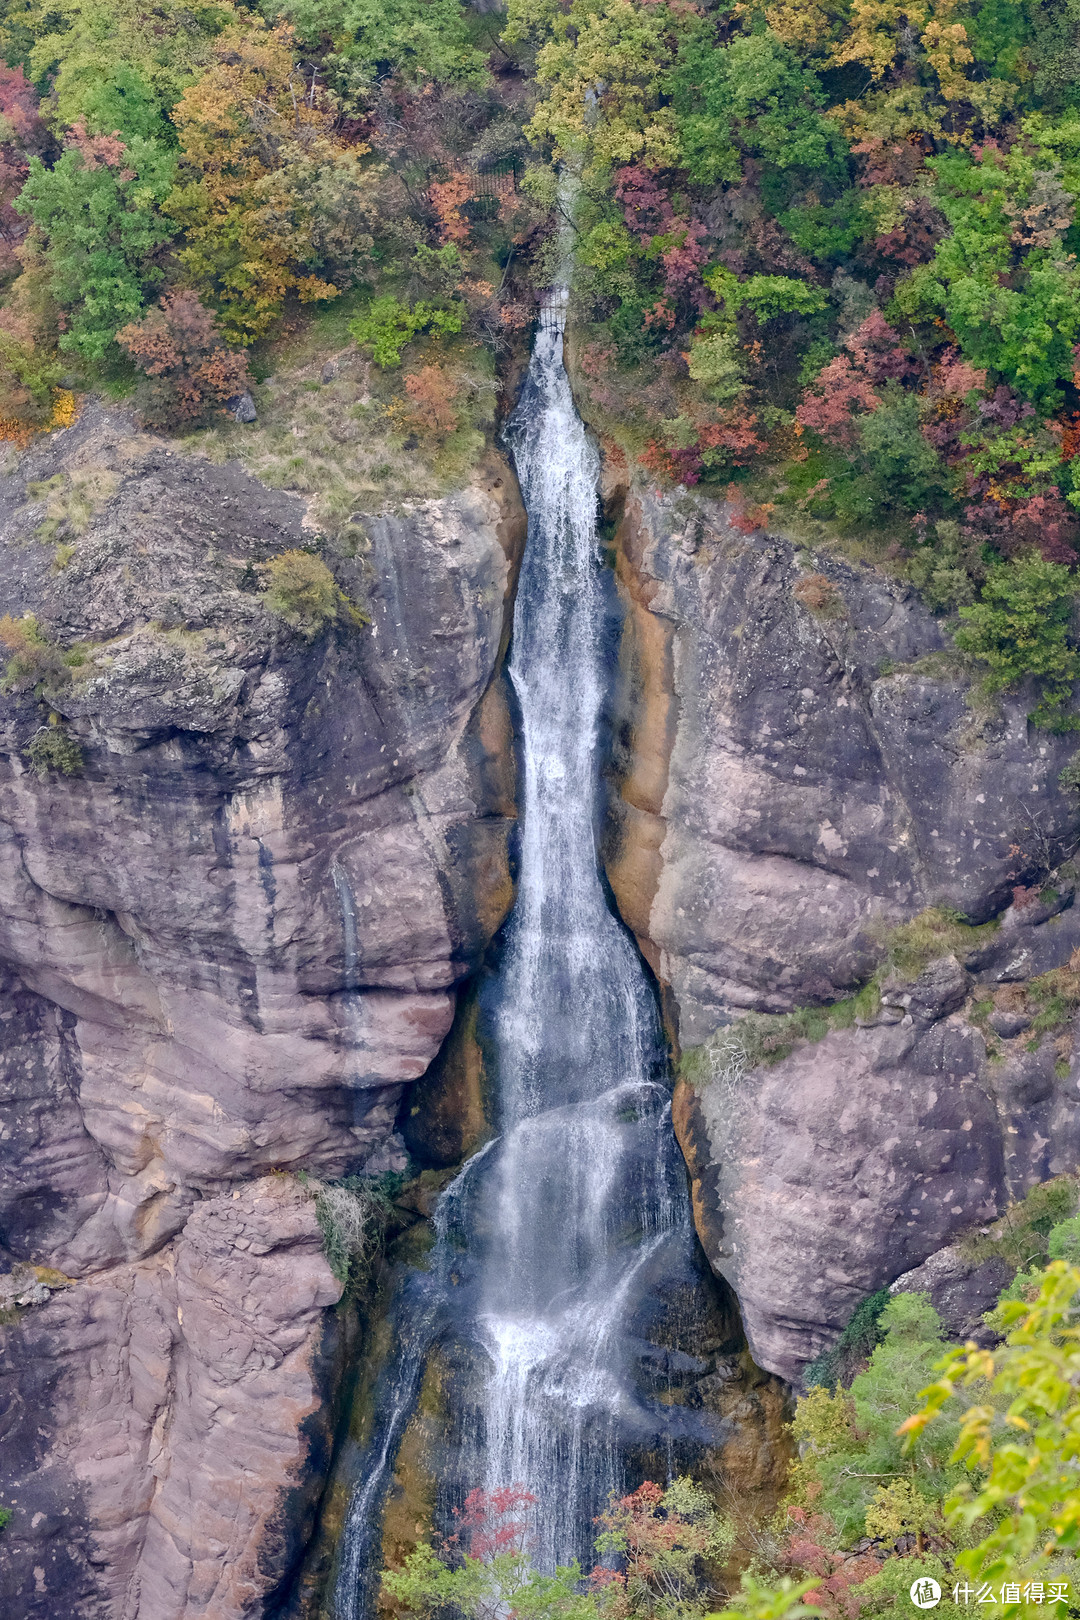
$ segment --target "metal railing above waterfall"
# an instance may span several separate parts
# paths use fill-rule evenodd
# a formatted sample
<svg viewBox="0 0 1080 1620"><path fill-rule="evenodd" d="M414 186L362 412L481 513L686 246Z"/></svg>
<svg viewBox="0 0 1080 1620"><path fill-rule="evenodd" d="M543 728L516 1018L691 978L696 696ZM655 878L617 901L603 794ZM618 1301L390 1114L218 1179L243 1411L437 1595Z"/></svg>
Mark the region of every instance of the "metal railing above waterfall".
<svg viewBox="0 0 1080 1620"><path fill-rule="evenodd" d="M504 318L511 327L521 329L536 323L540 330L547 331L565 332L568 313L568 302L565 294L547 293L539 296L536 302L519 302L503 306Z"/></svg>
<svg viewBox="0 0 1080 1620"><path fill-rule="evenodd" d="M514 156L496 158L482 157L469 166L470 197L464 202L464 211L469 221L478 222L498 218L504 200L514 197L517 190L520 160Z"/></svg>
<svg viewBox="0 0 1080 1620"><path fill-rule="evenodd" d="M541 330L553 330L561 333L565 331L567 319L568 302L565 294L559 295L544 295L538 302L538 321Z"/></svg>
<svg viewBox="0 0 1080 1620"><path fill-rule="evenodd" d="M473 173L474 196L478 198L493 197L503 198L516 192L519 163L519 158L511 157L482 158L477 161Z"/></svg>

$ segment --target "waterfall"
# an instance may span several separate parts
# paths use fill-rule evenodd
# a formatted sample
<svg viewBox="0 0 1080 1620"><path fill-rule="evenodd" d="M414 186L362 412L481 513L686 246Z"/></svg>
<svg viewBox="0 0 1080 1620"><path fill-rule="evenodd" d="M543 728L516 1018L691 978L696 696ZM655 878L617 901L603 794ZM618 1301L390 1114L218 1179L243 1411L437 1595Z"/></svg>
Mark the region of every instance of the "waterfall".
<svg viewBox="0 0 1080 1620"><path fill-rule="evenodd" d="M599 782L609 582L597 541L599 459L576 412L562 356L562 320L539 330L519 407L507 429L528 514L528 537L516 602L509 672L519 706L523 796L518 897L503 937L498 969L481 1003L488 1067L496 1085L498 1136L468 1163L441 1201L431 1270L408 1284L426 1303L413 1307L464 1374L449 1398L451 1409L440 1484L448 1508L474 1486L523 1485L535 1494L537 1559L543 1569L590 1555L594 1517L627 1478L627 1458L646 1457L654 1478L687 1441L700 1448L721 1438L715 1419L668 1401L662 1373L675 1335L656 1301L674 1277L684 1281L695 1262L684 1169L672 1131L655 994L633 942L608 905L598 863ZM398 1299L394 1310L397 1365L386 1370L381 1416L353 1495L339 1568L337 1607L341 1620L352 1620L371 1599L378 1543L372 1527L421 1373L424 1350L399 1331L409 1312Z"/></svg>
<svg viewBox="0 0 1080 1620"><path fill-rule="evenodd" d="M660 1085L662 1046L653 992L632 942L609 908L597 865L600 719L608 683L603 656L608 584L597 541L599 458L576 411L563 361L560 322L539 332L523 397L508 432L530 524L516 604L509 674L518 700L524 788L519 890L492 1002L493 1048L502 1138L480 1200L485 1241L477 1264L478 1328L493 1364L481 1404L477 1444L484 1485L523 1484L538 1496L539 1561L547 1567L587 1550L592 1518L621 1479L620 1440L633 1404L622 1334L637 1280L683 1216L665 1092Z"/></svg>
<svg viewBox="0 0 1080 1620"><path fill-rule="evenodd" d="M355 900L348 878L336 859L331 866L331 877L338 899L342 922L345 973L344 984L347 993L357 989L359 958L357 912Z"/></svg>

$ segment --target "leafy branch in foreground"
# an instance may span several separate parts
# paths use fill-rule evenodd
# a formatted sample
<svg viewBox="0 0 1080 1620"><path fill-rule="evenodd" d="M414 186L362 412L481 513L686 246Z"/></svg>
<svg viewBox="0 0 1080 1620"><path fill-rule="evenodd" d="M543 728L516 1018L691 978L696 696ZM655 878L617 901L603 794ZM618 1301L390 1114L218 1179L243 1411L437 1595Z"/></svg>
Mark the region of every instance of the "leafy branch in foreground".
<svg viewBox="0 0 1080 1620"><path fill-rule="evenodd" d="M1055 1558L1080 1548L1080 1492L1077 1469L1080 1458L1080 1270L1060 1259L1047 1266L1035 1302L1007 1301L998 1307L997 1320L1010 1330L1001 1349L955 1348L941 1365L941 1377L926 1391L923 1407L901 1427L914 1440L962 1389L977 1386L984 1398L963 1415L955 1455L976 1478L959 1483L946 1502L947 1521L966 1530L989 1520L990 1528L980 1543L957 1553L956 1563L972 1581L1025 1583L1047 1571ZM1003 1616L1019 1615L1024 1607L1019 1600L999 1606Z"/></svg>

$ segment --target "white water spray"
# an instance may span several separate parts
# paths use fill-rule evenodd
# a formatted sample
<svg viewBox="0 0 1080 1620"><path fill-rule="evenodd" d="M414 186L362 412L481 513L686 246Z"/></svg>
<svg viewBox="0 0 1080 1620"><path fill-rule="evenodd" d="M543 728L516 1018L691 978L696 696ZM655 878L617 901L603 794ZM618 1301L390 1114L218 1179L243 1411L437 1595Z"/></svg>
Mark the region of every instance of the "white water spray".
<svg viewBox="0 0 1080 1620"><path fill-rule="evenodd" d="M666 1095L653 1079L662 1057L654 996L636 950L609 907L598 869L596 841L601 716L608 682L604 665L605 575L597 538L599 462L575 408L563 363L561 323L552 322L538 333L526 388L508 433L529 518L528 542L517 597L509 672L519 702L524 791L520 879L495 999L493 1044L503 1138L483 1191L478 1326L492 1360L476 1439L483 1484L522 1484L536 1494L540 1562L548 1568L587 1549L593 1515L620 1481L620 1434L632 1396L621 1337L636 1280L655 1250L686 1212L675 1194Z"/></svg>

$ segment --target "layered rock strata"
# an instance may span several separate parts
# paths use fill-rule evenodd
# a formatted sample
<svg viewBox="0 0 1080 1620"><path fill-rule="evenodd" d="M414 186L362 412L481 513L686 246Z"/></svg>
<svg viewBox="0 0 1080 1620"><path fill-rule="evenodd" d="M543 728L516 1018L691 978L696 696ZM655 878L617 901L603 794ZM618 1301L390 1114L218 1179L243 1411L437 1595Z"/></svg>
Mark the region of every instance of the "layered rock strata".
<svg viewBox="0 0 1080 1620"><path fill-rule="evenodd" d="M370 617L304 636L268 611L261 597L271 556L320 545L302 500L136 432L122 415L97 408L26 455L0 487L0 601L13 618L34 613L47 651L0 698L0 949L3 1039L0 1154L0 1254L57 1271L73 1282L5 1331L14 1412L33 1410L50 1378L59 1392L39 1410L33 1513L20 1500L0 1546L18 1581L12 1615L61 1612L78 1591L81 1612L114 1616L251 1615L275 1578L250 1552L279 1492L303 1474L298 1424L315 1406L326 1307L338 1291L318 1252L311 1198L273 1193L266 1171L303 1169L325 1177L402 1163L392 1132L404 1088L429 1066L453 1020L457 992L511 903L508 838L514 815L513 757L499 669L524 521L511 472L493 455L460 494L352 524L354 557L329 550L339 585ZM83 756L76 775L36 774L27 750L57 720ZM221 1294L244 1342L235 1376L210 1351ZM48 511L79 496L84 532L54 553ZM27 1456L5 1439L0 1455L11 1502ZM235 1455L200 1438L204 1422L244 1436ZM198 1390L220 1376L231 1392L224 1404ZM239 1286L254 1253L267 1276ZM59 1552L75 1524L85 1553ZM39 1550L45 1524L56 1556Z"/></svg>

